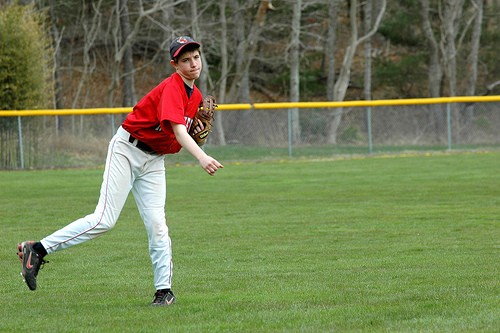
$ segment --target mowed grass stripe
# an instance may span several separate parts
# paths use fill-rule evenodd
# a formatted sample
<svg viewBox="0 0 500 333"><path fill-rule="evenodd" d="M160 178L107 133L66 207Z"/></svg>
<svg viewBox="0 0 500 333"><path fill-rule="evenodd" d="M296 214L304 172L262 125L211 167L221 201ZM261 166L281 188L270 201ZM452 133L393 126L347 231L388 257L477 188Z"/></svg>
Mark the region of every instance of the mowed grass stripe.
<svg viewBox="0 0 500 333"><path fill-rule="evenodd" d="M172 307L158 309L148 306L153 294L152 271L147 250L147 237L131 196L114 230L99 239L50 255L50 262L40 273L38 291L30 292L19 277L20 265L15 256L15 243L27 239L38 239L95 209L103 170L0 171L0 200L2 239L0 262L2 267L1 289L0 331L13 332L37 327L40 332L237 332L425 331L440 332L496 331L499 326L499 183L500 152L487 153L445 154L336 160L229 164L214 177L209 177L197 166L167 166L167 214L174 251L174 289L179 301Z"/></svg>

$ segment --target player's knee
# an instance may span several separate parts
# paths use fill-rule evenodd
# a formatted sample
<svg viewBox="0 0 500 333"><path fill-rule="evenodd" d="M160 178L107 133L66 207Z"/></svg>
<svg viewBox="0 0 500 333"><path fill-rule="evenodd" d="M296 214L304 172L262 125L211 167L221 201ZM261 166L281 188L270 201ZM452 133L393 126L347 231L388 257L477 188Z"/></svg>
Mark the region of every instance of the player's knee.
<svg viewBox="0 0 500 333"><path fill-rule="evenodd" d="M113 216L110 216L106 214L98 215L94 214L94 223L96 231L100 231L102 233L106 232L112 229L116 224L117 218Z"/></svg>
<svg viewBox="0 0 500 333"><path fill-rule="evenodd" d="M169 236L168 235L168 227L167 227L165 219L163 219L159 218L159 219L150 220L145 222L146 227L151 244L156 245L163 242L167 242Z"/></svg>

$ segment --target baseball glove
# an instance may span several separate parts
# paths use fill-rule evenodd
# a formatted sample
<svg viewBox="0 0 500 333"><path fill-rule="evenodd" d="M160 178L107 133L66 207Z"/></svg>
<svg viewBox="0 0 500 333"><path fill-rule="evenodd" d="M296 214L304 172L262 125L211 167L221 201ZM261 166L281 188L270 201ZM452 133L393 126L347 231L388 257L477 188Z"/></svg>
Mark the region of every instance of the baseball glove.
<svg viewBox="0 0 500 333"><path fill-rule="evenodd" d="M217 106L215 98L213 96L207 95L202 100L200 104L197 112L193 120L189 133L197 144L200 146L204 145L207 139L212 127L212 122L214 118L214 113ZM205 128L199 132L195 133L195 130L198 125L198 120L200 120Z"/></svg>

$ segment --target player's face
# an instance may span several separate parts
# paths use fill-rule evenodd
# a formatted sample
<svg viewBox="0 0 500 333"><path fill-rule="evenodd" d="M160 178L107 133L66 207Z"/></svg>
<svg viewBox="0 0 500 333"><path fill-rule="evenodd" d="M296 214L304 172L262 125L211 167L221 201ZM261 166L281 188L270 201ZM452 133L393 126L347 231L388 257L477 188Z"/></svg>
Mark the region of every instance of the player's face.
<svg viewBox="0 0 500 333"><path fill-rule="evenodd" d="M186 81L186 80L191 82L199 78L202 68L201 53L197 50L192 51L188 51L183 53L178 57L177 62L173 64L176 69L177 73Z"/></svg>

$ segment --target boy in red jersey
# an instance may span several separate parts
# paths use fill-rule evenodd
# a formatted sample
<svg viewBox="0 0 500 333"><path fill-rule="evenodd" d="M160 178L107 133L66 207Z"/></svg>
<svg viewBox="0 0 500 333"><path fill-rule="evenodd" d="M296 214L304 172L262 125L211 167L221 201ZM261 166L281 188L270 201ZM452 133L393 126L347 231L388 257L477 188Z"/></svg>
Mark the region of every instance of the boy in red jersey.
<svg viewBox="0 0 500 333"><path fill-rule="evenodd" d="M46 255L95 238L110 230L115 224L131 190L148 233L149 251L153 267L155 292L152 305L171 305L176 299L171 289L172 277L172 261L171 242L165 216L166 187L164 154L174 154L184 148L197 159L200 165L212 177L223 165L202 150L187 132L194 125L198 131L202 130L202 124L192 124L193 118L202 99L202 95L194 83L199 77L202 69L200 44L187 35L175 39L170 46L171 64L175 72L144 96L126 118L109 144L108 151L98 205L93 213L77 220L39 241L26 241L18 244L18 254L22 262L22 274L30 290L36 290L37 275Z"/></svg>

